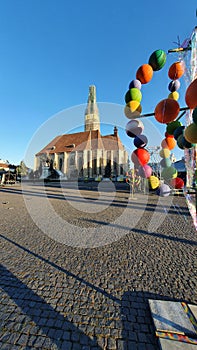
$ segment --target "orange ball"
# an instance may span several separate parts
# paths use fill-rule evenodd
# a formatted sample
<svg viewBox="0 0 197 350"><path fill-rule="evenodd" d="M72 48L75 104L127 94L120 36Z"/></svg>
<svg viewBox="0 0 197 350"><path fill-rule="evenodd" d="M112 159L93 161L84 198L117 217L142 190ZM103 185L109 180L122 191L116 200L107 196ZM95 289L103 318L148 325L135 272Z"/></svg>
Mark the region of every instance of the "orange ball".
<svg viewBox="0 0 197 350"><path fill-rule="evenodd" d="M156 107L154 112L156 120L161 123L168 123L175 120L179 113L180 109L178 102L175 100L168 98L169 99L165 99L159 102Z"/></svg>
<svg viewBox="0 0 197 350"><path fill-rule="evenodd" d="M140 84L145 84L149 82L152 79L153 75L153 68L148 64L144 64L138 68L136 75L136 79L137 79L142 83Z"/></svg>
<svg viewBox="0 0 197 350"><path fill-rule="evenodd" d="M170 150L174 149L176 145L176 140L172 137L166 137L166 138L162 140L161 145L162 148L168 148Z"/></svg>
<svg viewBox="0 0 197 350"><path fill-rule="evenodd" d="M172 80L176 80L180 78L184 73L185 69L183 61L178 61L174 63L170 66L168 73L169 78Z"/></svg>
<svg viewBox="0 0 197 350"><path fill-rule="evenodd" d="M193 109L197 107L197 77L188 87L186 91L185 97L185 101L187 105L190 109Z"/></svg>

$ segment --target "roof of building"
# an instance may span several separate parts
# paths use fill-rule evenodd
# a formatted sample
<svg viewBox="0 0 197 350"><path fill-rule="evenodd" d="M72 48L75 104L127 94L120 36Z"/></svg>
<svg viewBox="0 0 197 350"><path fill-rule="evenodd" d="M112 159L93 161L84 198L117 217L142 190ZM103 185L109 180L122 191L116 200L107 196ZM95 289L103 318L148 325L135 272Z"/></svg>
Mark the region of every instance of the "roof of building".
<svg viewBox="0 0 197 350"><path fill-rule="evenodd" d="M91 131L87 131L70 134L66 134L55 137L52 141L36 154L36 156L43 154L49 154L69 152L76 151L82 151L91 149L92 150L102 149L109 150L124 150L124 147L117 133L110 135L102 136L99 130L93 130Z"/></svg>
<svg viewBox="0 0 197 350"><path fill-rule="evenodd" d="M173 163L173 165L176 169L178 172L186 172L186 169L185 160L183 157L182 159L177 161Z"/></svg>
<svg viewBox="0 0 197 350"><path fill-rule="evenodd" d="M0 168L7 169L9 169L9 164L4 163L0 163Z"/></svg>

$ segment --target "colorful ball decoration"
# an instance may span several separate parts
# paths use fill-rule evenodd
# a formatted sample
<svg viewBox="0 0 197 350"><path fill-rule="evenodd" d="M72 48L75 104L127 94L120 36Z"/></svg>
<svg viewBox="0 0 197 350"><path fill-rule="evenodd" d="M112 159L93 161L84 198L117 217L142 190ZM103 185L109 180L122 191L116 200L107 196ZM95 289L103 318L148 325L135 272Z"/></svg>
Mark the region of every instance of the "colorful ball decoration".
<svg viewBox="0 0 197 350"><path fill-rule="evenodd" d="M141 176L143 178L149 178L152 174L152 170L151 166L150 166L147 164L143 165L145 166L140 166L138 172L139 176Z"/></svg>
<svg viewBox="0 0 197 350"><path fill-rule="evenodd" d="M141 86L142 86L141 82L137 79L135 79L131 81L129 85L129 89L136 88L140 90L141 90Z"/></svg>
<svg viewBox="0 0 197 350"><path fill-rule="evenodd" d="M158 179L159 178L153 175L151 175L148 180L150 189L154 190L158 188L160 184L160 180Z"/></svg>
<svg viewBox="0 0 197 350"><path fill-rule="evenodd" d="M189 149L193 147L194 145L194 144L187 141L183 135L182 145L183 144L184 149Z"/></svg>
<svg viewBox="0 0 197 350"><path fill-rule="evenodd" d="M134 119L139 117L142 111L142 106L141 108L140 102L132 100L128 103L127 104L124 109L125 116L129 119Z"/></svg>
<svg viewBox="0 0 197 350"><path fill-rule="evenodd" d="M192 118L194 123L197 124L197 107L193 110L192 114Z"/></svg>
<svg viewBox="0 0 197 350"><path fill-rule="evenodd" d="M171 167L167 167L162 170L161 175L163 179L164 177L164 180L169 180L173 178L176 178L177 176L177 171L172 165Z"/></svg>
<svg viewBox="0 0 197 350"><path fill-rule="evenodd" d="M184 139L183 134L180 134L177 139L177 146L181 149L183 150L184 148L184 143L183 145Z"/></svg>
<svg viewBox="0 0 197 350"><path fill-rule="evenodd" d="M148 142L148 140L146 136L141 134L141 135L135 137L134 142L135 147L137 148L142 147L140 148L146 147L146 146Z"/></svg>
<svg viewBox="0 0 197 350"><path fill-rule="evenodd" d="M180 82L177 78L177 80L173 80L169 83L168 87L169 91L174 92L178 90L179 90L180 86Z"/></svg>
<svg viewBox="0 0 197 350"><path fill-rule="evenodd" d="M170 150L168 148L164 148L160 150L159 154L161 158L169 158L170 156Z"/></svg>
<svg viewBox="0 0 197 350"><path fill-rule="evenodd" d="M178 120L174 120L176 121L173 121L167 124L166 130L168 134L173 135L174 132L178 127L182 125L182 123Z"/></svg>
<svg viewBox="0 0 197 350"><path fill-rule="evenodd" d="M178 102L172 99L168 98L169 99L165 99L159 102L156 107L154 113L155 119L160 123L167 123L171 122L175 120L179 113L180 109Z"/></svg>
<svg viewBox="0 0 197 350"><path fill-rule="evenodd" d="M179 127L175 129L173 133L174 135L175 140L177 140L179 136L183 134L185 127L186 126L179 126Z"/></svg>
<svg viewBox="0 0 197 350"><path fill-rule="evenodd" d="M192 81L190 85L188 87L186 91L185 97L185 101L187 105L190 109L195 109L197 106L197 77L196 79Z"/></svg>
<svg viewBox="0 0 197 350"><path fill-rule="evenodd" d="M170 150L174 149L176 145L176 140L174 138L170 137L166 137L166 138L162 140L161 145L162 148L168 148Z"/></svg>
<svg viewBox="0 0 197 350"><path fill-rule="evenodd" d="M163 168L170 167L171 166L171 162L170 158L163 158L160 162L161 167Z"/></svg>
<svg viewBox="0 0 197 350"><path fill-rule="evenodd" d="M185 67L183 61L178 61L174 63L170 66L170 67L168 71L168 75L171 80L176 80L182 77L183 73L184 75Z"/></svg>
<svg viewBox="0 0 197 350"><path fill-rule="evenodd" d="M152 80L153 75L153 71L152 67L148 64L143 64L143 65L139 67L136 73L136 79L140 81L142 83L140 84L145 84L149 82L150 82L151 78Z"/></svg>
<svg viewBox="0 0 197 350"><path fill-rule="evenodd" d="M142 148L139 148L134 151L133 151L131 155L131 159L134 164L138 166L143 166L148 163L148 162L150 159L150 155L148 151L146 149Z"/></svg>
<svg viewBox="0 0 197 350"><path fill-rule="evenodd" d="M165 137L172 137L173 139L174 135L172 135L167 132L165 132Z"/></svg>
<svg viewBox="0 0 197 350"><path fill-rule="evenodd" d="M151 54L151 55L149 59L149 62L148 62L151 67L152 67L153 71L157 71L161 69L165 65L166 61L166 55L165 51L164 51L160 49L155 51Z"/></svg>
<svg viewBox="0 0 197 350"><path fill-rule="evenodd" d="M143 132L144 128L144 127L143 123L139 120L130 120L126 125L126 132L128 136L133 138L139 135Z"/></svg>
<svg viewBox="0 0 197 350"><path fill-rule="evenodd" d="M142 96L141 92L140 90L136 88L131 88L133 89L128 90L125 96L125 102L128 103L132 100L136 101L141 102Z"/></svg>
<svg viewBox="0 0 197 350"><path fill-rule="evenodd" d="M190 125L185 128L184 135L185 139L189 142L193 144L196 144L197 142L197 124L195 123L191 123Z"/></svg>
<svg viewBox="0 0 197 350"><path fill-rule="evenodd" d="M168 95L168 98L170 98L177 101L179 98L179 93L176 91L172 92Z"/></svg>
<svg viewBox="0 0 197 350"><path fill-rule="evenodd" d="M172 179L170 183L173 188L178 189L182 189L184 186L184 182L182 178L178 177L174 178L176 179Z"/></svg>
<svg viewBox="0 0 197 350"><path fill-rule="evenodd" d="M157 191L157 194L162 197L166 197L170 195L171 191L170 187L166 184L164 183L162 184L161 184Z"/></svg>

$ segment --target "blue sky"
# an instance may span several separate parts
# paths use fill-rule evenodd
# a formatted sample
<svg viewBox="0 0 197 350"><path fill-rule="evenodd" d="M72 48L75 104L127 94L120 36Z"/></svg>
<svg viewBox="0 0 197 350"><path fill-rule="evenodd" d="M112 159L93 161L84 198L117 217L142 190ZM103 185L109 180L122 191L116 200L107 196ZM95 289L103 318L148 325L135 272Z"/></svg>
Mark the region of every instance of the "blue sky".
<svg viewBox="0 0 197 350"><path fill-rule="evenodd" d="M98 102L121 105L124 107L124 96L128 88L129 82L134 79L138 67L147 62L151 53L157 49L162 49L166 51L174 46L178 35L181 41L190 36L197 23L195 2L182 0L177 3L167 0L163 6L156 1L133 1L101 0L97 2L87 0L74 2L62 0L0 0L0 110L1 126L0 159L8 159L10 163L18 164L24 158L29 144L42 125L46 125L47 121L61 111L80 105L86 104L89 85L96 85ZM150 83L142 86L142 103L143 113L153 112L157 103L168 95L168 85L170 81L168 77L168 67L178 59L177 54L167 55L167 62L163 69L155 73ZM129 119L124 116L123 108L118 110L119 115L112 116L108 118L100 113L101 122L113 124L114 121L124 128ZM184 95L186 88L185 79L181 78L180 98L179 102L181 107L185 106ZM83 124L84 112L82 107L82 114L78 116L77 123L69 123L69 128L73 129ZM45 129L45 136L37 145L39 151L43 141L51 141L51 133ZM150 120L164 136L165 126L155 121L153 116ZM183 156L183 152L177 148L173 150L178 160ZM62 134L69 130L66 124L59 129ZM127 138L129 146L134 149L132 139ZM154 141L149 131L149 146ZM32 166L33 158L27 165Z"/></svg>

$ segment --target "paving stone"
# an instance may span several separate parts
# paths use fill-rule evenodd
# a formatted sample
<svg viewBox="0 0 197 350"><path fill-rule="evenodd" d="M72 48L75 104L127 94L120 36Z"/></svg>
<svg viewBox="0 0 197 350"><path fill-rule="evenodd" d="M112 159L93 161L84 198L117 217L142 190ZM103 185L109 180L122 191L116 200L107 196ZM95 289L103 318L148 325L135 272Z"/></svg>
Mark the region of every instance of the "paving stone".
<svg viewBox="0 0 197 350"><path fill-rule="evenodd" d="M68 341L63 341L62 345L62 349L69 350L73 349L72 348L72 342Z"/></svg>
<svg viewBox="0 0 197 350"><path fill-rule="evenodd" d="M20 185L6 191L0 190L2 201L8 201L15 210L9 212L0 211L0 221L5 230L0 237L0 269L2 293L0 299L0 323L2 327L0 335L11 349L26 349L63 350L86 347L82 350L107 349L109 343L110 348L129 350L139 349L158 350L158 344L148 302L149 299L157 300L161 298L172 301L187 300L193 305L197 305L197 282L193 270L196 258L196 234L184 197L172 198L172 205L160 224L150 231L149 226L154 214L161 217L167 207L163 200L151 194L146 205L141 194L138 195L138 200L129 204L129 216L143 214L136 227L130 227L130 220L124 223L128 228L127 233L118 240L106 245L93 248L73 247L50 238L36 226L27 211L24 198L20 193ZM91 214L77 210L66 201L58 200L62 194L62 189L51 185L45 188L50 195L50 202L55 210L65 221L80 227L99 227L99 222L113 223L116 235L122 231L121 225L116 226L115 221L124 213L127 194L120 192L116 193L114 202L104 211ZM36 197L43 199L41 186L28 184L26 189ZM81 196L95 197L96 191L81 190ZM78 200L76 191L69 189L70 201ZM21 336L29 336L26 346L14 342L20 340L24 344L26 339ZM14 339L10 334L17 334L19 339ZM4 344L1 340L0 347Z"/></svg>

